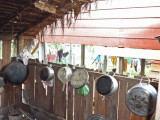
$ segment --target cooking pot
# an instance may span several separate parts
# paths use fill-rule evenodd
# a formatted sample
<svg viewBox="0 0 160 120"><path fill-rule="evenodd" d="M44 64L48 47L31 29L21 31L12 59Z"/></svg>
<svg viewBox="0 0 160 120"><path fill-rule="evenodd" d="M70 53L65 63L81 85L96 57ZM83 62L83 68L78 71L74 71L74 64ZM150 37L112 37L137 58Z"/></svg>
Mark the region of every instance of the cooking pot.
<svg viewBox="0 0 160 120"><path fill-rule="evenodd" d="M28 75L28 67L21 62L17 60L15 61L14 61L7 65L4 71L6 79L10 82L14 84L18 84L22 83L27 79Z"/></svg>
<svg viewBox="0 0 160 120"><path fill-rule="evenodd" d="M40 71L40 78L45 81L50 80L52 80L54 77L54 71L51 66L46 66L48 67L43 67Z"/></svg>
<svg viewBox="0 0 160 120"><path fill-rule="evenodd" d="M71 78L72 73L72 69L69 67L63 67L59 69L58 74L58 79L63 83L63 87L62 89L64 92L65 86L65 84L69 82Z"/></svg>
<svg viewBox="0 0 160 120"><path fill-rule="evenodd" d="M89 93L89 87L86 83L86 85L81 88L80 87L77 91L79 92L77 93L83 96L87 96Z"/></svg>
<svg viewBox="0 0 160 120"><path fill-rule="evenodd" d="M137 84L128 91L126 95L126 104L129 110L135 114L141 116L147 116L153 114L154 110L155 110L157 97L157 92L155 88L151 85L150 84L150 80L148 77L148 83L142 83L143 78L144 78L146 77L142 77L139 84Z"/></svg>
<svg viewBox="0 0 160 120"><path fill-rule="evenodd" d="M87 120L107 120L104 116L97 114L90 114L92 115L88 116Z"/></svg>
<svg viewBox="0 0 160 120"><path fill-rule="evenodd" d="M117 91L118 87L118 83L116 79L112 76L108 75L103 75L99 77L96 83L96 88L99 94L100 93L101 95L108 96L112 95Z"/></svg>
<svg viewBox="0 0 160 120"><path fill-rule="evenodd" d="M77 69L73 74L71 77L71 79L70 83L73 88L81 88L82 87L88 82L89 76L88 72L84 69Z"/></svg>

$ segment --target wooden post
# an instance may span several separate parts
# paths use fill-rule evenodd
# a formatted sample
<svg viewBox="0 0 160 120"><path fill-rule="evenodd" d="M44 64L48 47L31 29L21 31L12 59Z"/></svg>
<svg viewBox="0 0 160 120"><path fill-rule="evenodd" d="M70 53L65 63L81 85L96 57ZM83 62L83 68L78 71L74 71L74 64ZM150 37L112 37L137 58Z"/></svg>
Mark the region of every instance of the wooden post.
<svg viewBox="0 0 160 120"><path fill-rule="evenodd" d="M41 62L45 60L45 44L46 43L42 42L40 43L39 44L39 61Z"/></svg>
<svg viewBox="0 0 160 120"><path fill-rule="evenodd" d="M70 44L70 59L69 63L72 64L72 44Z"/></svg>
<svg viewBox="0 0 160 120"><path fill-rule="evenodd" d="M107 56L105 54L103 64L103 69L104 70L101 72L105 74L107 69Z"/></svg>
<svg viewBox="0 0 160 120"><path fill-rule="evenodd" d="M18 36L17 41L17 54L18 54L23 51L24 44L24 40L22 36Z"/></svg>
<svg viewBox="0 0 160 120"><path fill-rule="evenodd" d="M124 57L119 57L119 74L122 75L123 73L123 63Z"/></svg>
<svg viewBox="0 0 160 120"><path fill-rule="evenodd" d="M145 74L145 59L141 59L141 71L140 76L144 76Z"/></svg>
<svg viewBox="0 0 160 120"><path fill-rule="evenodd" d="M81 66L85 66L85 45L81 45Z"/></svg>
<svg viewBox="0 0 160 120"><path fill-rule="evenodd" d="M157 104L156 109L155 120L160 120L160 82L159 82L158 91ZM159 71L159 76L160 76L160 72ZM160 81L160 79L159 77L159 81Z"/></svg>

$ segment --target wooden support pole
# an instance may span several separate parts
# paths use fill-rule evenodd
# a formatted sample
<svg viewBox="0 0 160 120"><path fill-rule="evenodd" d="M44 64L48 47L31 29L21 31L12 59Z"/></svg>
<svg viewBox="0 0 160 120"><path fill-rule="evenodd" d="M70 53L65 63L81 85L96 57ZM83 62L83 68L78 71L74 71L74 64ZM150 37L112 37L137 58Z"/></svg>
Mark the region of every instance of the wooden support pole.
<svg viewBox="0 0 160 120"><path fill-rule="evenodd" d="M107 68L107 56L105 54L103 64L103 68L102 73L104 73L105 75Z"/></svg>
<svg viewBox="0 0 160 120"><path fill-rule="evenodd" d="M70 62L68 63L72 64L72 44L70 44Z"/></svg>
<svg viewBox="0 0 160 120"><path fill-rule="evenodd" d="M46 43L42 42L40 43L39 44L39 61L41 62L45 60L45 44Z"/></svg>
<svg viewBox="0 0 160 120"><path fill-rule="evenodd" d="M155 120L160 120L160 82L159 82L158 91L157 104L156 109ZM159 71L159 76L160 76L160 72ZM159 81L160 81L160 79L159 77Z"/></svg>
<svg viewBox="0 0 160 120"><path fill-rule="evenodd" d="M85 45L81 45L81 66L85 66Z"/></svg>
<svg viewBox="0 0 160 120"><path fill-rule="evenodd" d="M23 51L24 44L24 40L22 36L18 36L17 39L17 54L18 54Z"/></svg>
<svg viewBox="0 0 160 120"><path fill-rule="evenodd" d="M141 71L140 76L144 76L145 74L145 59L141 59Z"/></svg>
<svg viewBox="0 0 160 120"><path fill-rule="evenodd" d="M119 74L122 75L123 73L123 65L124 57L119 57Z"/></svg>

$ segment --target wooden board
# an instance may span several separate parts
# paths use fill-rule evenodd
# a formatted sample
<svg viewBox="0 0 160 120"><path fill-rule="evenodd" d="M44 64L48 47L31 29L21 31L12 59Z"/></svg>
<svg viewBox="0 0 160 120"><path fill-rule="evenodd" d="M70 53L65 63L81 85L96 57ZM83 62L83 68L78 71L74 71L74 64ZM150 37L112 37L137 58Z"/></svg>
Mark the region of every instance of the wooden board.
<svg viewBox="0 0 160 120"><path fill-rule="evenodd" d="M46 90L43 86L43 85L40 78L40 70L41 70L43 66L41 67L37 66L36 69L36 76L35 91L35 102L36 106L40 108L49 112L52 112L53 104L52 89L48 89L50 88L48 86L47 91Z"/></svg>
<svg viewBox="0 0 160 120"><path fill-rule="evenodd" d="M1 95L1 107L5 107L11 105L12 103L13 105L15 101L15 97L14 94L15 96L15 91L13 87L12 87L13 85L11 83L7 82L4 88L5 88L2 94ZM5 66L9 63L11 62L11 41L7 40L9 41L5 40L7 41L3 41L3 58L1 66L2 70L4 67Z"/></svg>
<svg viewBox="0 0 160 120"><path fill-rule="evenodd" d="M27 89L26 90L31 92L28 93L31 93L30 104L37 107L49 112L51 112L58 116L65 118L67 118L67 120L86 120L89 115L93 113L100 114L104 116L110 120L149 120L150 116L147 118L138 116L130 112L126 105L125 100L125 96L128 90L136 84L139 83L139 79L128 78L120 76L115 76L118 82L119 86L117 92L113 95L109 97L105 97L108 99L103 99L103 97L99 94L98 93L94 85L96 85L93 83L97 81L97 80L102 74L89 71L89 86L90 92L86 97L82 96L77 93L77 89L75 89L75 97L74 94L74 89L71 87L69 91L62 91L62 86L63 86L62 82L58 79L57 74L58 70L63 66L61 65L52 64L55 72L55 80L54 87L50 89L48 89L48 92L46 96L45 94L45 90L42 85L41 81L39 77L39 72L41 68L44 65L37 64L36 62L36 70L35 72L31 72L31 74L28 79L33 79L28 81L32 82L33 83L29 83L29 88ZM151 84L157 89L158 85L156 82L152 82ZM30 71L33 71L35 69L32 64L30 69L34 69ZM34 84L34 75L37 82L35 83ZM35 97L33 91L35 88ZM68 102L67 100L66 102L67 98L68 96ZM66 113L67 110L67 115Z"/></svg>
<svg viewBox="0 0 160 120"><path fill-rule="evenodd" d="M63 84L62 83L58 78L56 73L57 73L59 69L55 69L55 91L54 102L54 106L53 111L55 115L65 118L66 116L66 91L65 93L66 88L63 92L62 90Z"/></svg>
<svg viewBox="0 0 160 120"><path fill-rule="evenodd" d="M67 111L68 115L68 120L73 120L73 116L74 118L73 113L73 103L74 105L73 100L73 89L69 84L68 95L68 105L67 109L68 113Z"/></svg>
<svg viewBox="0 0 160 120"><path fill-rule="evenodd" d="M27 80L24 84L24 91L23 95L26 100L27 104L34 105L35 103L35 98L34 93L35 95L34 86L35 75L36 71L35 73L36 67L34 66L29 64L28 66L29 72L29 74Z"/></svg>

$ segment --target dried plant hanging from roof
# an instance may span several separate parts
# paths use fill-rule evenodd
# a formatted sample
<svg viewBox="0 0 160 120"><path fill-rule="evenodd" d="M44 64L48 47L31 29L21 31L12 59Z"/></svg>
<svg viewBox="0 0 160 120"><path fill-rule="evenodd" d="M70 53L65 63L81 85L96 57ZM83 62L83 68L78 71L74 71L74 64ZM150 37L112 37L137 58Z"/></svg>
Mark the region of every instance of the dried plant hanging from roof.
<svg viewBox="0 0 160 120"><path fill-rule="evenodd" d="M79 14L81 14L81 11L90 11L91 9L91 4L94 3L95 3L96 8L97 6L97 1L99 0L59 0L61 4L60 6L56 6L55 9L56 7L56 12L51 15L55 18L56 18L52 24L49 24L50 30L52 35L54 32L54 30L58 27L58 22L56 21L60 21L60 26L62 29L62 33L64 33L64 27L69 27L73 24L74 24ZM44 31L46 30L42 30L40 31L38 36L42 36L40 37L41 41L44 41ZM45 3L48 4L53 2L53 0L40 0L40 1ZM46 28L47 27L43 28L46 29ZM73 21L74 18L74 23ZM74 12L74 16L73 14Z"/></svg>

